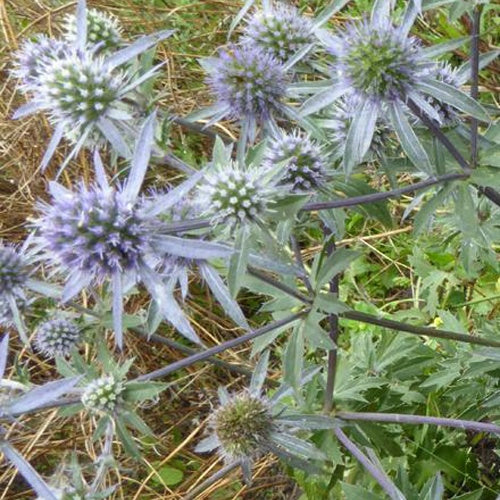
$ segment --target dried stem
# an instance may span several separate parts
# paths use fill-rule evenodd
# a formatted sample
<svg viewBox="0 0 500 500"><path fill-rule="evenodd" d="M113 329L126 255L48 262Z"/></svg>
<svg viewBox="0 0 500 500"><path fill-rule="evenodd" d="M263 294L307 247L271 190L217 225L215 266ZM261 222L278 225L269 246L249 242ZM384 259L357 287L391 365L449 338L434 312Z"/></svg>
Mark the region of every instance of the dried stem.
<svg viewBox="0 0 500 500"><path fill-rule="evenodd" d="M409 424L427 424L450 427L468 430L473 430L479 432L487 432L500 434L500 427L495 424L480 422L456 419L403 414L358 412L337 412L335 416L345 420L364 421Z"/></svg>
<svg viewBox="0 0 500 500"><path fill-rule="evenodd" d="M340 428L335 428L334 432L336 436L342 444L363 466L372 476L392 500L401 500L403 497L395 486L386 475L384 471L380 470L347 436Z"/></svg>

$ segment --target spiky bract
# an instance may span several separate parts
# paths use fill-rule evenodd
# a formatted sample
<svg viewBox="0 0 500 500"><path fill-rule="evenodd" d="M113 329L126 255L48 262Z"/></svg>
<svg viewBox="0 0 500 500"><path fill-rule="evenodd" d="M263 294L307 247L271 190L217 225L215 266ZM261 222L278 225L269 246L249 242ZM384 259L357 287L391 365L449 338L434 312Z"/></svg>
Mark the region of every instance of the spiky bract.
<svg viewBox="0 0 500 500"><path fill-rule="evenodd" d="M239 47L234 46L230 51L221 50L218 58L211 59L207 69L209 73L207 80L217 99L217 103L220 108L226 111L228 116L235 119L251 118L259 120L266 119L274 109L279 108L286 91L286 80L284 67L281 62L268 52L258 47L246 45Z"/></svg>
<svg viewBox="0 0 500 500"><path fill-rule="evenodd" d="M242 43L259 47L269 52L281 61L285 62L303 48L313 43L315 39L314 34L314 26L311 20L305 17L301 16L296 8L283 4L279 4L269 9L257 11L249 20L243 32Z"/></svg>
<svg viewBox="0 0 500 500"><path fill-rule="evenodd" d="M125 388L124 384L121 380L117 380L112 374L108 376L105 376L93 381L85 388L81 399L84 406L92 412L113 414L119 405L123 403L123 399L122 394Z"/></svg>
<svg viewBox="0 0 500 500"><path fill-rule="evenodd" d="M87 9L86 13L87 25L87 46L92 47L96 47L99 52L106 52L118 48L122 42L122 29L118 19L114 16L96 9ZM76 18L76 14L68 14L65 18L64 23L65 35L65 39L74 44L77 39Z"/></svg>
<svg viewBox="0 0 500 500"><path fill-rule="evenodd" d="M63 318L56 318L45 322L38 326L35 340L37 348L47 357L66 356L78 345L82 338L82 332L78 325L74 322Z"/></svg>
<svg viewBox="0 0 500 500"><path fill-rule="evenodd" d="M243 392L234 396L226 403L220 406L215 412L212 418L212 425L224 455L229 459L252 458L259 455L274 429L273 419L270 407L266 400L252 395L248 392Z"/></svg>
<svg viewBox="0 0 500 500"><path fill-rule="evenodd" d="M268 168L272 168L279 163L283 163L283 172L280 178L280 183L291 185L294 192L302 192L321 187L324 185L327 179L326 168L326 160L320 146L308 136L296 130L292 133L288 134L284 133L272 140L270 144L264 160L264 165Z"/></svg>

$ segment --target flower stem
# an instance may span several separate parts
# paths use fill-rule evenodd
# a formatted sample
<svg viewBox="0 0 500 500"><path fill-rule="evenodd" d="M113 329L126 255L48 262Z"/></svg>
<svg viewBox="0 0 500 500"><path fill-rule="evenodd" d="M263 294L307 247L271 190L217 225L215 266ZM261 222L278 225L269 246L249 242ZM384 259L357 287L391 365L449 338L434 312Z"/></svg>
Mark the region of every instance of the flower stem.
<svg viewBox="0 0 500 500"><path fill-rule="evenodd" d="M184 359L170 364L164 367L141 376L136 379L138 381L158 379L176 371L187 367L193 364L207 359L215 355L254 339L273 330L287 325L301 318L310 311L306 310L291 315L234 339L225 342L219 345L197 353L190 356Z"/></svg>
<svg viewBox="0 0 500 500"><path fill-rule="evenodd" d="M358 447L354 442L350 440L344 432L339 428L335 428L334 432L336 436L342 444L363 466L372 476L392 500L402 500L404 498L396 487L387 476L384 471L380 470Z"/></svg>
<svg viewBox="0 0 500 500"><path fill-rule="evenodd" d="M442 176L427 179L405 187L394 189L389 191L373 193L371 194L323 202L313 202L305 204L302 210L307 211L325 210L335 208L341 208L363 204L372 203L379 201L398 197L404 194L410 193L418 190L423 189L445 182L467 178L469 174L463 173L450 173Z"/></svg>
<svg viewBox="0 0 500 500"><path fill-rule="evenodd" d="M357 412L337 412L335 416L345 420L364 421L409 424L427 424L450 427L481 432L488 432L500 434L500 426L489 423L464 420L456 419L404 414Z"/></svg>
<svg viewBox="0 0 500 500"><path fill-rule="evenodd" d="M473 10L471 39L471 85L470 94L473 99L477 99L479 94L478 90L479 78L479 48L480 26L480 21L482 9L482 5L476 5ZM471 121L471 168L476 168L478 157L478 120L472 116Z"/></svg>

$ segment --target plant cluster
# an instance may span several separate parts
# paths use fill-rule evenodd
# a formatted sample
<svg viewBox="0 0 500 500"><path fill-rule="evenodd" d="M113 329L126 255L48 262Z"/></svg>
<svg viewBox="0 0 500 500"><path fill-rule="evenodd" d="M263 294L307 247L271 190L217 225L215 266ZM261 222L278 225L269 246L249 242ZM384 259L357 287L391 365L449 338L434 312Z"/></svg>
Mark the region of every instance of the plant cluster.
<svg viewBox="0 0 500 500"><path fill-rule="evenodd" d="M30 234L21 246L0 243L0 326L54 365L61 378L35 385L28 376L5 378L10 350L7 332L0 342L0 450L42 499L109 498L118 491L107 473L121 467L118 443L127 455L141 461L143 438L156 439L140 412L176 383L158 382L196 363L210 362L249 377L246 388L221 388L207 422L207 434L193 451L220 454L225 466L187 494L191 499L237 467L250 485L254 462L271 453L278 457L309 498L376 498L369 490L392 498L491 498L498 459L483 475L478 496L460 496L470 486L467 478L412 470L419 452L445 428L457 428L472 433L499 434L498 383L500 341L492 317L484 316L478 334L470 335L458 316L438 308L456 292L457 276L445 267L451 254L423 253L418 247L405 249L419 282L415 308L385 315L369 301L353 301L351 293L380 280L388 295L396 278L375 273L361 253L338 245L347 233L348 210L388 227L393 221L385 200L418 192L401 219L413 212L416 233L441 225L455 251L452 262L466 278L499 271L494 251L497 240L500 199L497 172L498 147L491 109L463 91L465 82L477 91L479 73L498 53L478 55L480 4L460 11L463 2L448 2L473 21L472 61L455 68L443 57L469 41L460 39L427 46L410 33L415 22L434 2L373 1L372 11L341 27L328 27L328 21L351 2L336 0L315 17L280 2L246 2L228 30L235 39L201 62L214 103L181 119L158 107L153 81L161 77L161 64L153 65L155 44L177 34L169 30L128 41L118 19L78 1L76 13L65 16L60 40L39 35L23 43L13 72L28 102L15 112L16 120L38 111L46 115L54 128L40 167L48 175L57 147L65 140L71 148L26 227ZM58 406L66 418L82 411L93 424L93 447L101 449L97 459L81 466L75 455L50 477L42 477L19 452L4 431L8 421ZM215 345L191 323L186 304L192 277L199 278L241 334ZM202 166L188 164L174 154L176 144L159 138L171 122L214 139L211 158ZM145 374L127 350L127 335L141 335L144 350L154 342L169 343L190 355ZM94 175L67 186L58 176L79 153L91 155ZM252 341L252 356L258 359L252 372L218 358L222 352ZM171 187L148 189L154 164L176 166L185 178ZM242 298L254 292L261 312L272 320L259 327ZM424 413L435 390L447 415ZM390 190L375 191L362 174L390 181ZM180 344L157 333L163 321L182 337ZM237 132L235 141L213 126L228 119ZM471 384L481 404L472 407L460 398ZM347 478L357 462L364 472L358 486ZM412 452L405 455L394 437L404 435ZM138 294L143 304L132 312L125 301ZM438 435L452 447L461 441L453 433ZM425 425L437 429L421 435L407 429ZM319 251L307 256L307 243L320 240ZM105 332L112 332L114 346L111 350Z"/></svg>

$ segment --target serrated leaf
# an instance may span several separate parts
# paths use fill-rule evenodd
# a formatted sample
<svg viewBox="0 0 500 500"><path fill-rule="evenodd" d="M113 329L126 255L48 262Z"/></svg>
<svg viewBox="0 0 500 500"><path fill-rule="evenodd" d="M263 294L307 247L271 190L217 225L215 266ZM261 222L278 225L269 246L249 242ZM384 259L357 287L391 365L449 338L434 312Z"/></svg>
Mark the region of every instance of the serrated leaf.
<svg viewBox="0 0 500 500"><path fill-rule="evenodd" d="M345 270L350 264L354 260L359 257L360 253L358 252L342 248L335 251L324 260L318 270L316 277L316 290L320 290L323 285L337 275Z"/></svg>
<svg viewBox="0 0 500 500"><path fill-rule="evenodd" d="M297 325L289 339L284 352L284 380L291 385L295 389L299 388L304 358L304 339L301 325Z"/></svg>

